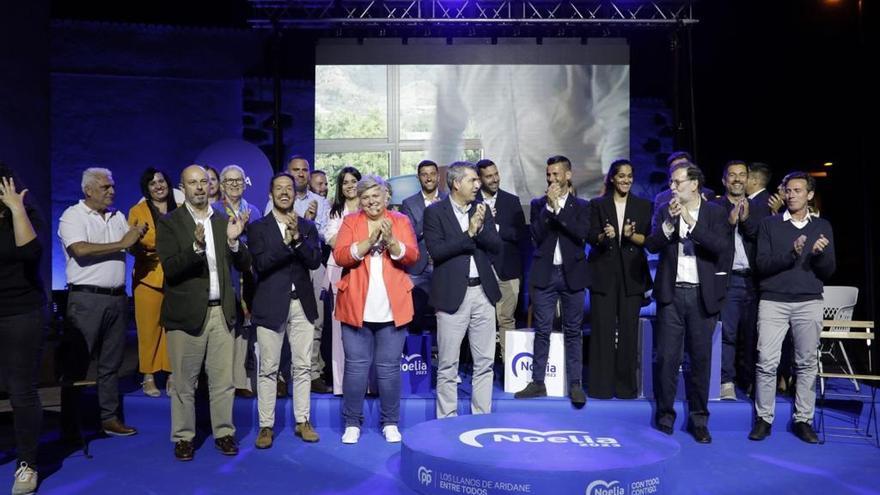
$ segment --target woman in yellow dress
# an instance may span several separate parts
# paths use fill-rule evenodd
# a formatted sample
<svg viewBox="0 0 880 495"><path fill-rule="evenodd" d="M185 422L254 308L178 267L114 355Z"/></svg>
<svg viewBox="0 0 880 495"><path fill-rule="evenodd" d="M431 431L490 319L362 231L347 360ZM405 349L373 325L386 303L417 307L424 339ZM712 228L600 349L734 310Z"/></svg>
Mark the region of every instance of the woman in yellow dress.
<svg viewBox="0 0 880 495"><path fill-rule="evenodd" d="M154 375L159 372L169 372L167 386L171 387L170 364L167 352L165 330L160 324L160 315L163 298L163 288L164 274L156 249L156 220L177 207L167 174L152 167L145 170L140 179L140 187L145 199L130 209L128 219L130 225L148 225L145 235L132 247L131 252L135 257L132 280L138 341L139 369L144 376L142 385L144 394L151 397L157 397L161 394L156 385Z"/></svg>

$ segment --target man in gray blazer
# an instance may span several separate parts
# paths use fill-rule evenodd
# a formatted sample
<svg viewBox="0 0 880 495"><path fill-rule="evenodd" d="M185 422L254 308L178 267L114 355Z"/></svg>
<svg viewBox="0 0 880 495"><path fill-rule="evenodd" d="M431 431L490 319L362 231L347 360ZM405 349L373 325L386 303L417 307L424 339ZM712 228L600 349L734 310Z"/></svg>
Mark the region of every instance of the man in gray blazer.
<svg viewBox="0 0 880 495"><path fill-rule="evenodd" d="M225 455L236 455L238 451L232 417L234 394L232 371L234 336L229 329L234 328L236 311L230 273L230 265L243 272L250 269L250 255L239 239L248 218L224 217L210 206L207 192L208 180L206 170L199 165L192 165L183 170L180 187L185 193L185 205L157 221L157 250L165 272L165 293L161 313L161 322L168 333L168 350L175 377L175 389L172 395L172 427L171 440L175 443L174 456L181 461L191 460L194 455L195 420L194 391L198 375L204 362L208 378L212 427L216 447Z"/></svg>

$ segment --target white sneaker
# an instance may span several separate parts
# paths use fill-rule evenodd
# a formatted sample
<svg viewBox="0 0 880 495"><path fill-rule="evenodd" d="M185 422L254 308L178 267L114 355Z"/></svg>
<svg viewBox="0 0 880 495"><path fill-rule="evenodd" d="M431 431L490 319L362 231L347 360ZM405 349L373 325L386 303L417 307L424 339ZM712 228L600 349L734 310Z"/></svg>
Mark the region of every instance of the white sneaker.
<svg viewBox="0 0 880 495"><path fill-rule="evenodd" d="M397 443L401 442L402 438L401 434L398 429L396 425L387 425L383 427L383 434L387 442L392 443Z"/></svg>
<svg viewBox="0 0 880 495"><path fill-rule="evenodd" d="M344 433L342 437L342 443L347 444L355 444L358 442L360 434L360 427L350 426L346 427Z"/></svg>
<svg viewBox="0 0 880 495"><path fill-rule="evenodd" d="M38 475L36 471L29 467L27 463L22 463L15 473L15 481L11 491L12 495L25 495L35 493L37 488L38 480Z"/></svg>
<svg viewBox="0 0 880 495"><path fill-rule="evenodd" d="M721 384L720 391L720 400L726 400L733 401L737 400L734 383L730 382L726 382Z"/></svg>

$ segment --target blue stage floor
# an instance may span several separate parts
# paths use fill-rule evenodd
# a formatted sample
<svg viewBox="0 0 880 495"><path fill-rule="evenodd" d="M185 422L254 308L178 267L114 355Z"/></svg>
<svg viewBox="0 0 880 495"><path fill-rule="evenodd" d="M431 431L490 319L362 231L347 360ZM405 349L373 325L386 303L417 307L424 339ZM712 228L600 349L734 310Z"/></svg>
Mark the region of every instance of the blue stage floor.
<svg viewBox="0 0 880 495"><path fill-rule="evenodd" d="M94 437L90 445L91 460L78 451L58 455L53 433L48 433L43 448L57 458L55 464L41 466L40 494L231 494L235 495L294 494L414 494L399 480L400 444L386 444L376 426L376 402L369 398L367 420L359 445L341 445L340 398L313 396L313 422L322 438L318 444L305 444L291 433L289 400L279 401L277 422L285 425L276 431L275 445L270 450L257 450L252 446L257 434L255 401L236 399L235 420L242 449L238 457L224 457L214 449L212 439L201 434L194 462L181 463L174 459L169 438L169 403L167 398L152 399L135 392L125 396L126 421L139 429L139 435L127 438ZM763 442L750 442L746 437L751 421L751 402L711 402L710 428L714 439L711 445L698 445L681 428L682 414L673 437L681 444L681 451L674 465L684 483L674 493L689 494L815 494L880 494L880 452L871 439L846 439L830 437L824 445L806 445L786 430L791 407L789 398L779 398L773 434ZM576 411L563 399L517 401L497 390L494 410L500 412L565 412L582 417L586 428L596 418L610 418L647 426L653 411L649 401L590 401L583 410ZM858 402L838 402L835 409L826 412L826 425L839 426L858 420L864 429L868 409ZM407 427L433 417L433 399L403 399L401 429L405 437ZM0 469L0 478L11 482L14 464L7 455Z"/></svg>

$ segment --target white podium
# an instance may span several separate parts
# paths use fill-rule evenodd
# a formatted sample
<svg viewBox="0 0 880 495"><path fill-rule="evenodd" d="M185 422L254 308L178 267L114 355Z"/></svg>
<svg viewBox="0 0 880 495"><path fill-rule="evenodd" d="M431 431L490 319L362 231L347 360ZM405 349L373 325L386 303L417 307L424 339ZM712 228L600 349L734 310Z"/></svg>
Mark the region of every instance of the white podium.
<svg viewBox="0 0 880 495"><path fill-rule="evenodd" d="M506 331L505 353L504 392L513 393L520 391L532 380L532 369L534 334L533 329L524 328ZM564 340L562 332L552 332L550 336L550 345L545 376L545 383L548 396L559 397L566 397L568 393L568 381L565 374Z"/></svg>

